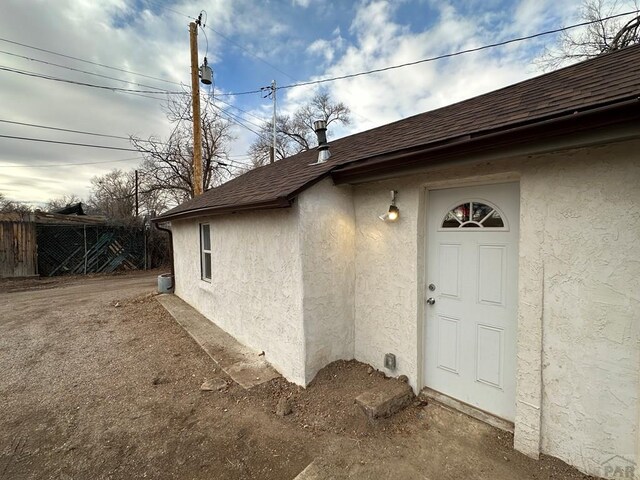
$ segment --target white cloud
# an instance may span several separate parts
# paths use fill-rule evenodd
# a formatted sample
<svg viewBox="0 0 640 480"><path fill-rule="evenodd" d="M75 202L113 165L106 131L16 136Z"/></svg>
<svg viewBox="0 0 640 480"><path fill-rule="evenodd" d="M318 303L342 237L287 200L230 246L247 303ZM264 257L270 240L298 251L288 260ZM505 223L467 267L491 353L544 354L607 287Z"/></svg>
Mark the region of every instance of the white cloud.
<svg viewBox="0 0 640 480"><path fill-rule="evenodd" d="M315 68L315 79L343 75L400 64L522 35L574 20L579 0L556 2L549 0L515 0L509 7L496 0L424 0L417 2L362 1L353 7L348 29L328 20L327 33L319 32L315 38L299 34L301 25L315 26L308 20L313 13L331 14L330 3L321 6L309 0L281 0L278 4L248 0L182 0L167 4L172 10L195 16L203 7L208 13L207 24L227 37L233 44L208 31L210 64L231 56L265 66L255 56L265 59L301 81L309 79L302 68ZM172 81L189 83L188 19L156 6L157 1L138 1L149 6L143 11L134 10L132 0L61 0L45 3L29 0L4 0L0 25L1 37ZM530 62L546 38L537 42L524 43L326 84L285 90L278 95L280 113L290 112L309 99L318 88L325 88L353 110L353 125L330 132L334 137L376 126L451 103L527 78L537 72ZM167 135L170 129L157 100L63 84L0 72L0 118L119 135ZM135 153L58 146L0 139L0 191L13 199L43 202L54 196L73 193L86 197L90 178L114 168L131 168L136 162L53 169L2 167L8 164L34 165L111 160L132 157ZM180 86L106 69L0 42L0 49L149 85L172 89ZM108 84L128 88L146 88L83 75L0 54L1 65L99 84ZM128 142L14 127L0 124L0 134L25 136L129 147ZM232 155L244 155L255 134L238 127ZM271 118L271 102L257 98L253 107L243 107L259 117ZM403 8L414 8L411 24L400 20ZM291 13L293 4L306 9L293 17L280 14L285 7ZM206 46L204 35L200 34L201 56ZM225 85L234 90L234 79L226 79ZM263 86L269 81L255 79L255 87ZM28 28L17 19L29 18ZM232 103L246 100L227 98Z"/></svg>
<svg viewBox="0 0 640 480"><path fill-rule="evenodd" d="M529 77L537 71L531 60L535 54L526 43L509 48L490 50L324 84L334 97L350 106L354 113L353 126L335 134L341 134L366 129L449 104L511 84ZM489 27L496 22L495 13L489 14L471 10L464 14L455 8L454 3L432 2L439 17L428 27L417 31L399 23L395 20L397 4L375 0L361 3L349 30L355 39L317 78L337 76L401 64L494 42L497 34ZM550 13L529 0L524 0L514 7L514 12L502 12L502 22L506 30L519 30L526 17L529 25L541 26ZM289 91L287 99L294 104L304 102L311 94L311 88ZM311 44L318 49L326 45L321 39ZM545 0L546 9L551 9Z"/></svg>
<svg viewBox="0 0 640 480"><path fill-rule="evenodd" d="M131 71L180 83L189 81L188 29L189 20L166 11L135 11L126 0L59 0L55 2L31 4L20 0L10 0L3 3L3 14L0 18L0 29L3 38ZM171 129L161 109L162 101L143 97L0 72L0 119L17 121L125 136L132 134L146 137L154 134L166 137ZM82 163L137 157L136 152L102 150L5 139L0 139L0 192L15 200L43 202L55 196L72 193L87 198L90 178L116 168L132 168L139 162L135 161L73 167L45 168L28 168L28 165ZM180 90L180 86L89 64L0 41L1 50L163 89ZM40 63L0 54L1 65L89 83L130 89L151 90L146 86L134 85L79 73ZM98 137L74 135L46 130L0 124L0 134L131 148L127 141ZM210 11L216 11L216 22L231 17L232 5L230 1L208 1ZM195 1L174 6L176 11L196 13ZM212 43L209 56L214 59L217 51ZM16 19L29 18L28 27ZM6 166L15 164L24 165L16 168ZM205 49L202 37L199 46Z"/></svg>

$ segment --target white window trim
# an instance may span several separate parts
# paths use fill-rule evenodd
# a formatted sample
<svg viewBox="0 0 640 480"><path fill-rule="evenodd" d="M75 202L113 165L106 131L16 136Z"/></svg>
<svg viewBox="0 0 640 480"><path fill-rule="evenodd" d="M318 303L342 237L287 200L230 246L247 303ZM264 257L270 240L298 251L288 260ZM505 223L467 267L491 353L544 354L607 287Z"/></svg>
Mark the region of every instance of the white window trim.
<svg viewBox="0 0 640 480"><path fill-rule="evenodd" d="M209 256L209 270L212 274L212 267L211 263L212 257L211 252L211 248L207 249L204 248L204 244L203 235L205 224L209 230L209 247L211 247L211 228L209 223L200 223L199 226L200 250L200 260L201 280L211 284L211 277L205 277L205 264L206 254L210 255Z"/></svg>
<svg viewBox="0 0 640 480"><path fill-rule="evenodd" d="M470 198L468 199L463 199L453 204L447 209L445 214L443 215L437 230L440 232L450 232L454 231L463 232L476 232L483 231L485 232L510 231L509 223L508 220L500 208L499 208L493 203L481 198ZM460 227L452 228L453 227L446 228L441 225L445 221L447 214L458 206L466 203L481 203L490 207L499 214L503 222L504 227L492 227L472 228L458 228Z"/></svg>

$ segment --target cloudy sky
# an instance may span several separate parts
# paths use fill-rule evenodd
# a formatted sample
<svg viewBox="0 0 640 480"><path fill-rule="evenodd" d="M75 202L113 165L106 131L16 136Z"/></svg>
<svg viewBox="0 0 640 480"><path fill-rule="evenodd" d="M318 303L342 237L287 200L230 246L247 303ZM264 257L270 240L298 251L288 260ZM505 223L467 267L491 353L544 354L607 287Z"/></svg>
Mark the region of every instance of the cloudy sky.
<svg viewBox="0 0 640 480"><path fill-rule="evenodd" d="M259 94L227 95L259 89L275 79L280 86L374 69L480 46L575 23L580 17L580 0L361 0L184 0L2 0L0 7L0 135L107 146L112 149L90 148L0 137L0 192L10 199L36 204L67 194L88 197L91 178L115 168L132 169L141 161L126 139L87 135L6 123L17 122L124 137L131 135L167 137L172 129L161 110L165 95L145 92L175 91L190 85L188 22L202 10L205 26L199 33L200 59L206 54L215 74L215 94L223 94L225 114L244 123L233 128L237 138L231 148L232 162L243 162L261 118L271 117L271 102ZM508 85L540 73L533 61L557 37L547 36L538 39L410 67L322 84L336 100L345 102L352 110L352 125L330 133L335 137L363 130ZM280 113L290 111L314 94L316 87L287 88L278 92ZM79 83L133 90L126 92L86 86Z"/></svg>

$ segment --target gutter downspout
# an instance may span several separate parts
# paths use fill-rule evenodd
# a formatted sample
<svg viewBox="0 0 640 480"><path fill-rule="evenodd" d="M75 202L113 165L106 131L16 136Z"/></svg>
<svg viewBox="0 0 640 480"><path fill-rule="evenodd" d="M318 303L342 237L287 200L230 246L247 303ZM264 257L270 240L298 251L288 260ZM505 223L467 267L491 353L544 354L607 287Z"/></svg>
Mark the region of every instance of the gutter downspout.
<svg viewBox="0 0 640 480"><path fill-rule="evenodd" d="M172 231L167 228L161 227L159 223L154 223L156 228L161 231L167 232L169 237L169 246L171 254L170 255L170 265L171 281L171 285L170 289L175 291L175 276L174 263L173 244L173 240Z"/></svg>

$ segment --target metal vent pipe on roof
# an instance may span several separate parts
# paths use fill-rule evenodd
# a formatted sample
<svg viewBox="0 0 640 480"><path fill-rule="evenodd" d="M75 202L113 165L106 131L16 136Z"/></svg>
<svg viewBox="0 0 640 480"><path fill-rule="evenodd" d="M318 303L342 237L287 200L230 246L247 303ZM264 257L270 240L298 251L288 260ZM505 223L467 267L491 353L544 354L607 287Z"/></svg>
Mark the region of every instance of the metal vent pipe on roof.
<svg viewBox="0 0 640 480"><path fill-rule="evenodd" d="M313 124L315 133L316 133L318 140L318 144L317 148L318 154L318 158L316 164L324 163L330 158L331 154L329 150L330 146L327 140L326 132L327 130L327 122L324 120L316 120Z"/></svg>

